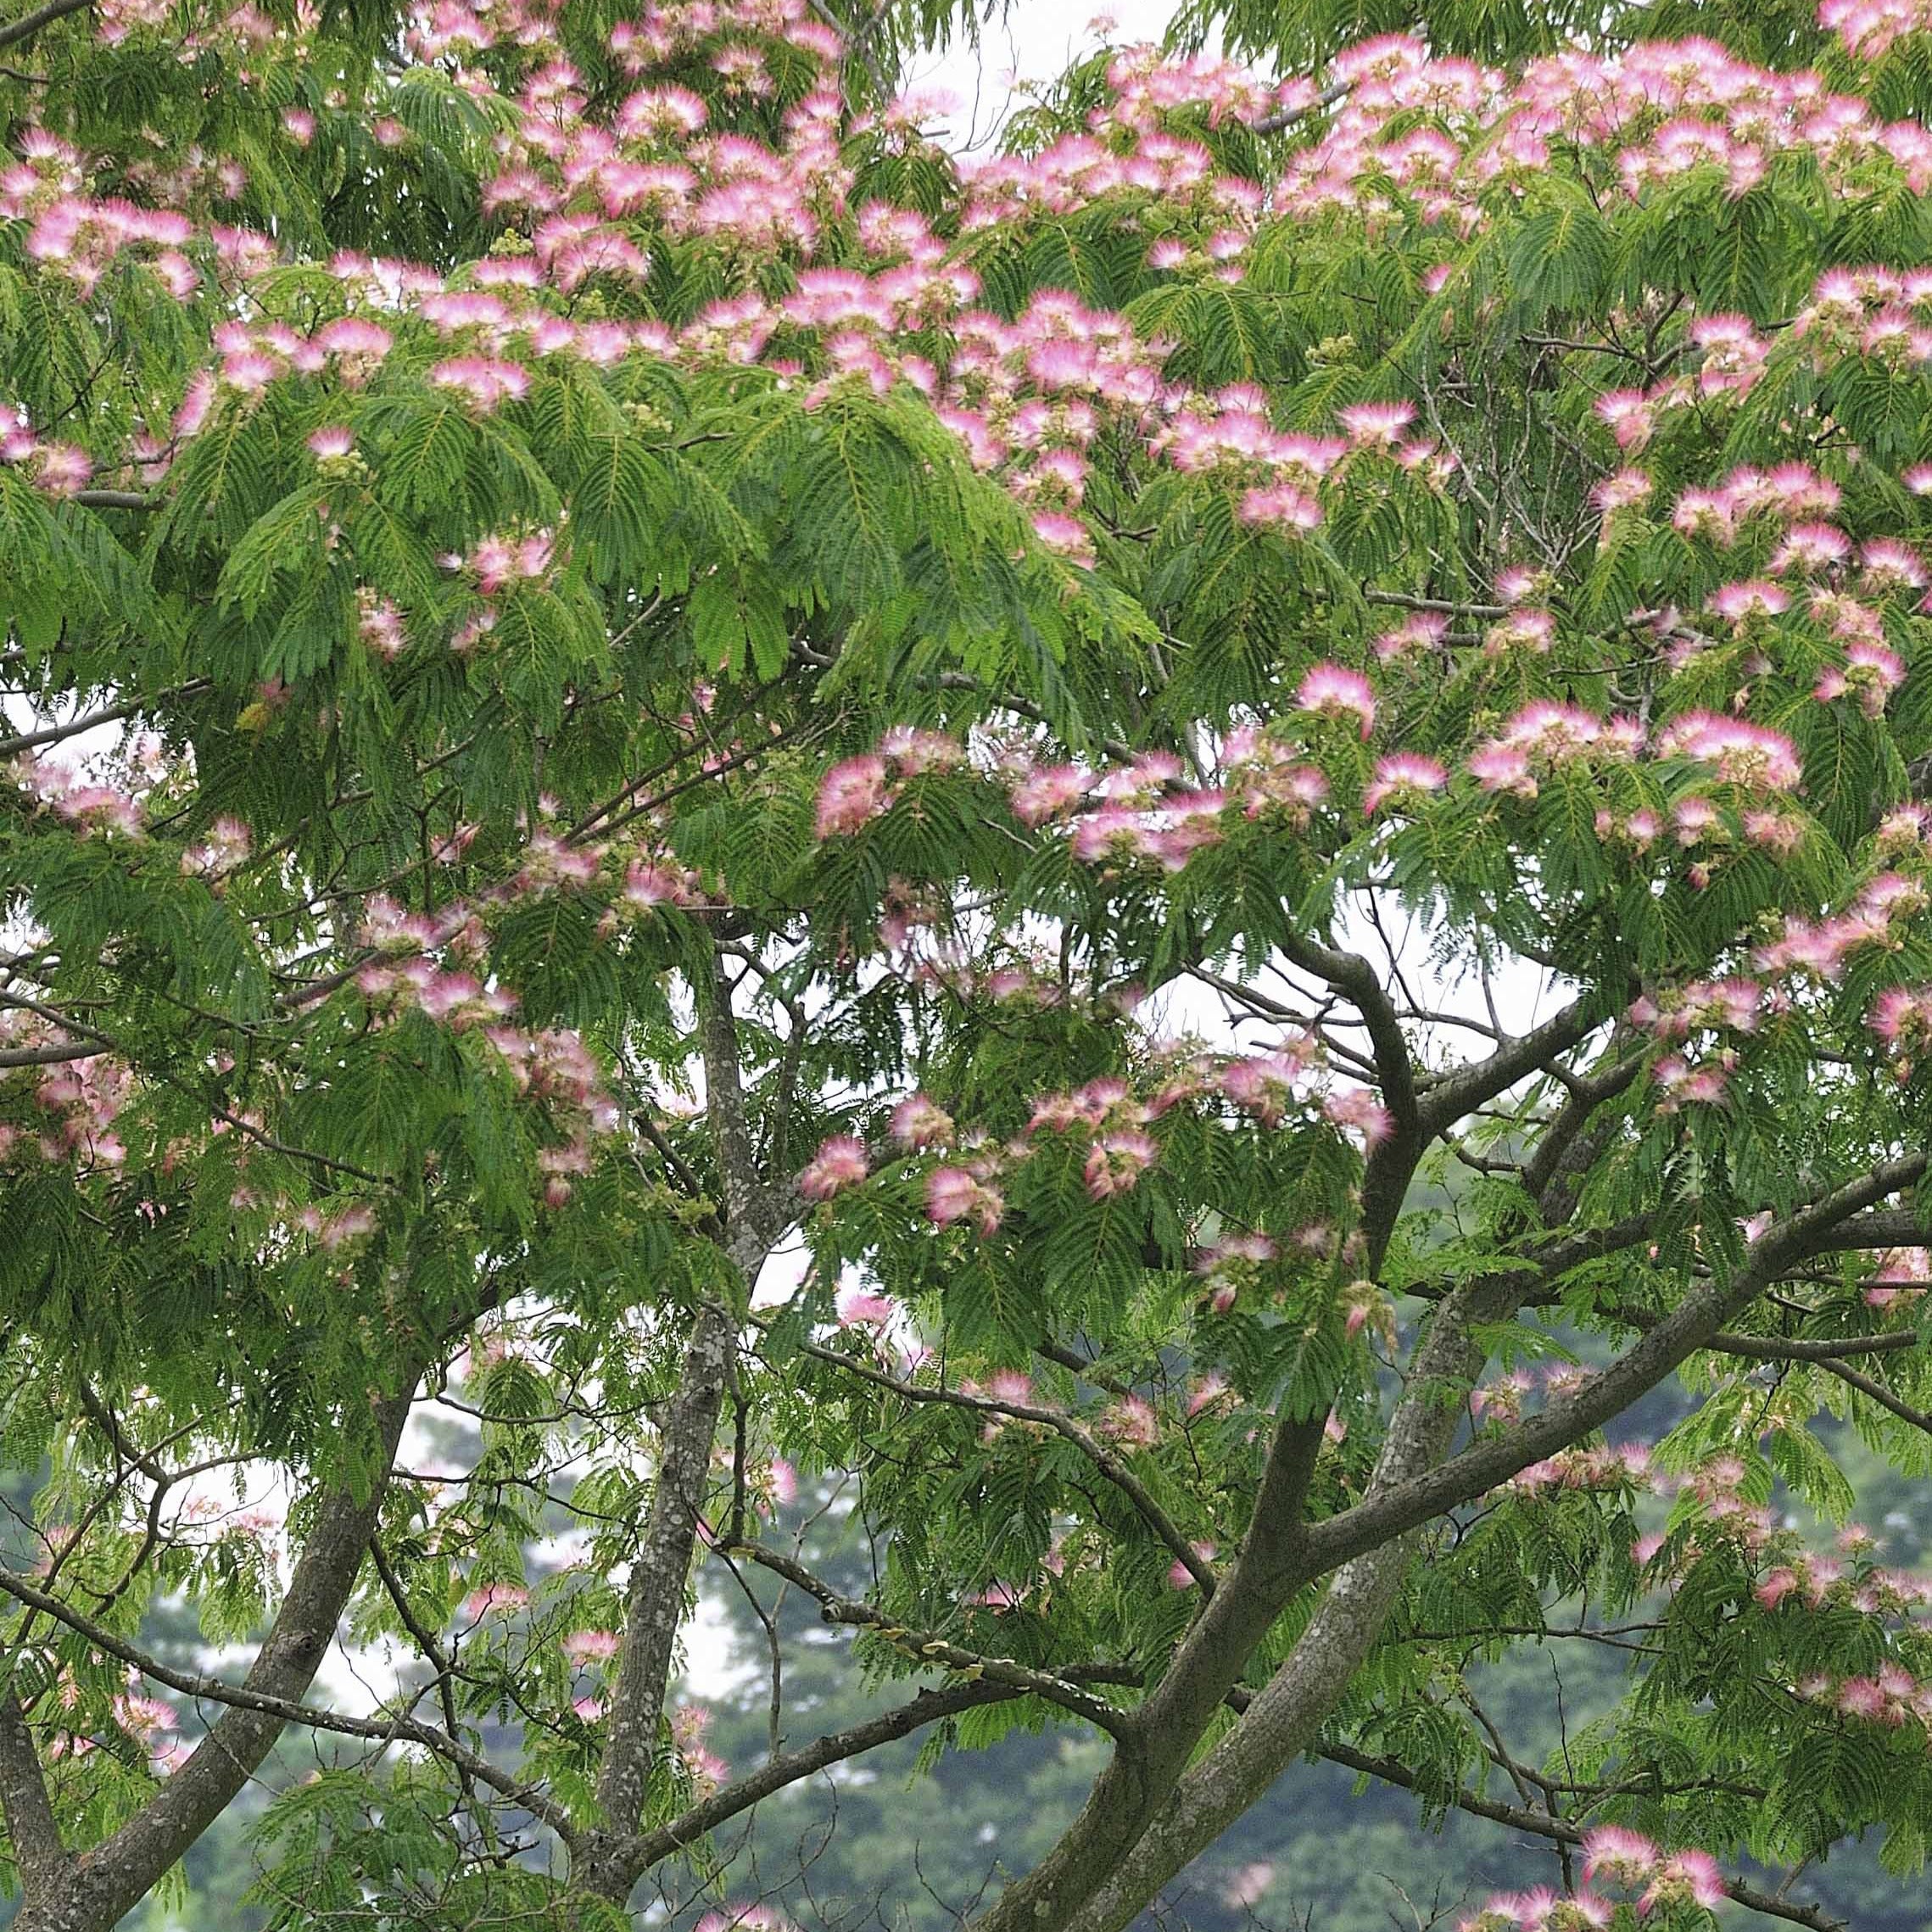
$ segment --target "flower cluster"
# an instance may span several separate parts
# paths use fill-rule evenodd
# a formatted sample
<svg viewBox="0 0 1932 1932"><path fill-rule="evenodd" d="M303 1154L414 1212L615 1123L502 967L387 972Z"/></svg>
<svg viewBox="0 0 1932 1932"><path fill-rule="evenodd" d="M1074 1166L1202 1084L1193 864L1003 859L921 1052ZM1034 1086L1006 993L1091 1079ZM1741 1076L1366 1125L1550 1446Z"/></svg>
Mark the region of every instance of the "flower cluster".
<svg viewBox="0 0 1932 1932"><path fill-rule="evenodd" d="M774 1907L757 1903L739 1907L728 1907L706 1912L697 1922L693 1932L796 1932L792 1923Z"/></svg>
<svg viewBox="0 0 1932 1932"><path fill-rule="evenodd" d="M1871 61L1881 59L1900 38L1932 29L1932 11L1920 0L1823 0L1818 10L1819 25L1839 37L1851 52Z"/></svg>
<svg viewBox="0 0 1932 1932"><path fill-rule="evenodd" d="M673 1709L670 1720L673 1745L691 1786L694 1799L703 1800L729 1780L729 1766L706 1746L705 1740L712 1714L706 1706L682 1701Z"/></svg>
<svg viewBox="0 0 1932 1932"><path fill-rule="evenodd" d="M127 839L143 839L147 831L144 796L118 784L92 780L59 758L26 757L14 762L9 775L22 790L59 818L87 835Z"/></svg>
<svg viewBox="0 0 1932 1932"><path fill-rule="evenodd" d="M1649 1457L1642 1445L1628 1444L1600 1448L1568 1449L1523 1468L1508 1486L1520 1494L1554 1489L1615 1492L1648 1486Z"/></svg>
<svg viewBox="0 0 1932 1932"><path fill-rule="evenodd" d="M1035 1097L1024 1133L1002 1142L978 1130L964 1131L929 1096L917 1091L892 1108L887 1133L891 1147L901 1158L940 1157L925 1175L925 1215L936 1227L969 1222L985 1237L997 1232L1006 1214L1006 1182L1049 1145L1070 1142L1078 1150L1083 1188L1096 1202L1131 1192L1160 1159L1160 1145L1151 1129L1178 1107L1222 1109L1270 1131L1289 1120L1321 1123L1372 1150L1392 1130L1388 1113L1369 1089L1331 1085L1315 1041L1299 1037L1280 1047L1247 1056L1214 1056L1191 1049L1167 1056L1156 1068L1157 1080L1144 1095L1120 1076L1100 1076L1078 1088ZM838 1135L824 1141L798 1176L798 1190L807 1201L829 1201L865 1181L875 1170L876 1153L856 1136ZM1203 1254L1210 1298L1220 1295L1226 1273L1240 1262L1272 1259L1273 1242L1259 1236L1230 1238ZM886 1322L895 1310L889 1301L856 1292L840 1297L840 1320L846 1326ZM1348 1327L1381 1318L1381 1304L1365 1300ZM1311 1230L1297 1242L1309 1252L1331 1240L1326 1230Z"/></svg>
<svg viewBox="0 0 1932 1932"><path fill-rule="evenodd" d="M829 768L821 782L817 802L816 827L819 839L854 833L891 808L908 779L957 768L965 762L964 749L951 739L907 727L896 728L880 741L878 751L844 761Z"/></svg>
<svg viewBox="0 0 1932 1932"><path fill-rule="evenodd" d="M548 1205L561 1206L572 1198L572 1176L589 1170L592 1140L614 1131L621 1115L604 1086L601 1070L578 1034L566 1028L528 1031L509 1023L517 1000L507 990L485 978L488 935L476 910L457 901L435 918L408 913L379 894L368 901L360 937L377 957L353 974L357 991L388 1016L410 1009L453 1031L477 1030L505 1068L518 1096L544 1109L556 1136L537 1153Z"/></svg>
<svg viewBox="0 0 1932 1932"><path fill-rule="evenodd" d="M35 1014L14 1012L0 1015L0 1050L31 1053L43 1050L52 1056L71 1051L77 1056L24 1069L22 1077L31 1084L31 1109L20 1122L0 1119L0 1171L20 1161L34 1159L82 1170L117 1169L125 1164L128 1152L115 1123L136 1096L137 1082L133 1072L120 1057L107 1052L85 1053L81 1046Z"/></svg>
<svg viewBox="0 0 1932 1932"><path fill-rule="evenodd" d="M1086 864L1181 871L1197 852L1221 843L1241 822L1263 818L1283 829L1304 833L1335 789L1302 737L1319 737L1323 721L1337 720L1362 739L1373 733L1379 701L1374 682L1362 672L1325 662L1303 673L1290 718L1266 727L1238 725L1224 737L1214 785L1189 784L1178 757L1153 751L1108 771L1036 762L1024 748L1000 751L987 777L1003 786L1013 816L1029 829L1064 829L1074 857ZM1601 717L1574 703L1537 699L1466 753L1461 766L1479 794L1533 801L1552 772L1586 769L1605 787L1617 768L1666 766L1680 785L1683 767L1701 768L1730 793L1745 842L1788 857L1806 837L1806 818L1782 801L1801 787L1802 763L1791 739L1768 726L1708 711L1685 711L1652 729L1632 716ZM848 835L885 814L902 795L907 777L974 764L966 747L929 733L901 731L872 753L834 765L820 781L815 822L820 840ZM1607 803L1593 816L1597 837L1644 852L1667 832L1684 852L1731 835L1717 802L1698 790L1684 790L1664 815L1647 803L1620 811ZM1362 814L1415 813L1452 785L1450 768L1427 755L1401 751L1377 758L1358 799ZM1884 691L1896 679L1870 655L1848 659L1844 687ZM1688 869L1692 885L1707 884L1711 864L1701 857Z"/></svg>

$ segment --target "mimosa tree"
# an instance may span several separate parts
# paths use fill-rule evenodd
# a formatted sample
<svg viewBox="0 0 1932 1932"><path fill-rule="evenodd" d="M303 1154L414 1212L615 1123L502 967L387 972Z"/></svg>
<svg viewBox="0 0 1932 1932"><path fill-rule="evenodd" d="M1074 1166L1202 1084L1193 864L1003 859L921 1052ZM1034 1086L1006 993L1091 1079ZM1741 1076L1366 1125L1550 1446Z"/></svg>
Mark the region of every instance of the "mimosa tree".
<svg viewBox="0 0 1932 1932"><path fill-rule="evenodd" d="M1915 1474L1932 1438L1932 1354L1921 1342L1932 1016L1932 10L1891 0L1659 42L1611 12L1351 40L1309 9L1230 16L1255 66L1109 49L1014 121L998 159L961 165L894 87L932 18L784 1L293 6L57 0L0 25L0 1290L7 1459L47 1478L7 1568L0 1793L24 1932L107 1932L241 1796L289 1727L333 1739L332 1767L276 1798L259 1849L277 1924L594 1925L769 1794L915 1731L963 1750L1016 1723L1086 1727L1112 1754L1063 1841L983 1905L986 1932L1114 1932L1309 1753L1545 1840L1558 1853L1476 1927L1693 1926L1726 1901L1823 1930L1793 1870L1867 1831L1914 1870L1932 1812L1928 1584L1801 1527L1857 1510L1830 1450L1838 1422ZM852 1665L907 1685L887 1716L826 1738L779 1712L766 1765L720 1767L672 1702L678 1631L704 1564L773 1571L854 1633ZM1531 1788L1459 1692L1469 1663L1607 1621L1639 1623L1625 1703ZM840 1473L879 1561L863 1598L834 1590L761 1524L795 1469ZM140 1646L157 1593L185 1597L245 1672L185 1672ZM382 1640L418 1662L393 1700L339 1703L327 1652ZM466 1410L478 1447L465 1467L420 1468L405 1438L413 1404ZM1679 1375L1700 1399L1664 1442L1636 1442L1628 1413ZM533 1588L525 1553L562 1515L574 1537Z"/></svg>

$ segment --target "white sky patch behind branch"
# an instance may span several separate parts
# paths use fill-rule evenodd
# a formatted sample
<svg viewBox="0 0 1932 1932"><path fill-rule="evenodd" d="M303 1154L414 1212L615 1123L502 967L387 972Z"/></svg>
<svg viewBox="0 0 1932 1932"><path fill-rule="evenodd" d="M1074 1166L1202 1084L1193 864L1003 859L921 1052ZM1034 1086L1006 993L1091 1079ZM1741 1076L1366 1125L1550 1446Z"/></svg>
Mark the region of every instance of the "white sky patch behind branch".
<svg viewBox="0 0 1932 1932"><path fill-rule="evenodd" d="M1161 40L1180 0L1118 0L1097 12L1092 0L1014 0L1005 19L987 22L977 47L962 39L911 71L909 92L948 97L947 110L941 118L947 144L958 152L978 154L997 146L999 130L1009 115L1025 103L1026 84L1050 82L1104 42L1118 46Z"/></svg>

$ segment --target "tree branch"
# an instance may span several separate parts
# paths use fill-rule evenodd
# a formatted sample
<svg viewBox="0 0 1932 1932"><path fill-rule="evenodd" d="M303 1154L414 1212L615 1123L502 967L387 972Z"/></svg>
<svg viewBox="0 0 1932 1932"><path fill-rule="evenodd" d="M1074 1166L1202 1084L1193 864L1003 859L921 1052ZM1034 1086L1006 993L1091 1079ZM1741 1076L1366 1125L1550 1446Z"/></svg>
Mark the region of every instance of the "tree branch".
<svg viewBox="0 0 1932 1932"><path fill-rule="evenodd" d="M1777 1224L1751 1245L1737 1275L1694 1292L1617 1362L1507 1434L1481 1440L1449 1460L1312 1527L1309 1552L1323 1571L1486 1492L1598 1427L1655 1386L1755 1299L1769 1280L1806 1254L1820 1252L1834 1229L1858 1213L1917 1181L1926 1169L1926 1157L1916 1154L1885 1163Z"/></svg>
<svg viewBox="0 0 1932 1932"><path fill-rule="evenodd" d="M1125 1728L1129 1713L1091 1695L1069 1679L1007 1659L991 1657L963 1649L932 1633L916 1631L899 1624L875 1606L842 1596L793 1559L753 1542L729 1545L729 1554L743 1556L790 1582L816 1600L828 1621L872 1630L917 1663L964 1675L971 1683L986 1682L1006 1687L1016 1694L1032 1694L1062 1706L1118 1738Z"/></svg>
<svg viewBox="0 0 1932 1932"><path fill-rule="evenodd" d="M1398 1533L1340 1568L1287 1660L1254 1698L1233 1729L1208 1756L1176 1776L1164 1804L1064 1922L1069 1932L1120 1932L1179 1871L1226 1830L1309 1745L1378 1639L1412 1561L1411 1533ZM1458 1288L1436 1311L1412 1363L1408 1388L1395 1409L1371 1477L1369 1494L1375 1497L1434 1464L1448 1449L1465 1410L1463 1396L1480 1360L1470 1329L1498 1292L1494 1283L1480 1280ZM1308 1536L1298 1537L1295 1554L1305 1566ZM1309 1572L1304 1569L1281 1595L1282 1604ZM1231 1674L1216 1697L1225 1697L1235 1680Z"/></svg>
<svg viewBox="0 0 1932 1932"><path fill-rule="evenodd" d="M1500 1803L1462 1787L1449 1794L1449 1802L1473 1815L1566 1845L1581 1845L1587 1834L1568 1818ZM1763 1890L1737 1877L1723 1880L1725 1894L1747 1909L1812 1929L1812 1932L1847 1932L1845 1922L1835 1918L1815 1903L1795 1902ZM1391 1758L1371 1756L1341 1744L1318 1746L1319 1756L1347 1768L1410 1791L1425 1792L1423 1783L1410 1768Z"/></svg>
<svg viewBox="0 0 1932 1932"><path fill-rule="evenodd" d="M458 1738L459 1721L453 1686L454 1666L431 1629L422 1622L410 1605L401 1581L388 1561L379 1537L371 1534L368 1552L384 1589L405 1629L434 1672L447 1734L453 1741Z"/></svg>
<svg viewBox="0 0 1932 1932"><path fill-rule="evenodd" d="M103 1045L61 1044L35 1047L0 1050L0 1069L5 1069L54 1064L99 1057L113 1050Z"/></svg>
<svg viewBox="0 0 1932 1932"><path fill-rule="evenodd" d="M276 1732L289 1723L332 1734L353 1737L387 1745L409 1742L427 1748L509 1798L568 1840L574 1831L567 1813L454 1738L402 1715L386 1718L364 1718L232 1684L221 1678L176 1667L115 1634L20 1574L0 1567L0 1592L81 1635L91 1646L183 1696L218 1704L229 1711L273 1717Z"/></svg>
<svg viewBox="0 0 1932 1932"><path fill-rule="evenodd" d="M772 1760L755 1773L718 1792L668 1823L635 1839L628 1848L634 1861L645 1869L746 1811L767 1796L823 1769L904 1737L926 1725L988 1703L1011 1700L1027 1694L1009 1684L982 1681L936 1690L922 1689L910 1703Z"/></svg>
<svg viewBox="0 0 1932 1932"><path fill-rule="evenodd" d="M1343 99L1352 89L1353 82L1337 81L1326 87L1311 101L1294 108L1279 109L1249 124L1255 133L1264 135L1282 131L1316 112Z"/></svg>
<svg viewBox="0 0 1932 1932"><path fill-rule="evenodd" d="M16 20L0 27L0 51L25 43L45 26L72 14L81 11L92 4L92 0L47 0L47 3Z"/></svg>
<svg viewBox="0 0 1932 1932"><path fill-rule="evenodd" d="M1496 618L1508 615L1509 606L1496 604L1438 599L1371 588L1362 594L1368 603L1447 615L1463 616L1477 618Z"/></svg>
<svg viewBox="0 0 1932 1932"><path fill-rule="evenodd" d="M1565 1217L1577 1184L1597 1151L1600 1132L1584 1133L1597 1107L1628 1089L1644 1064L1643 1056L1635 1054L1574 1080L1565 1103L1544 1132L1524 1170L1523 1185L1547 1220ZM1563 1214L1553 1213L1560 1191L1567 1198ZM1619 1042L1614 1033L1608 1051L1614 1053Z"/></svg>
<svg viewBox="0 0 1932 1932"><path fill-rule="evenodd" d="M1827 1366L1843 1365L1840 1357L1855 1354L1885 1354L1919 1347L1924 1338L1914 1331L1899 1331L1873 1337L1826 1340L1764 1337L1722 1330L1706 1345L1713 1351L1746 1359L1814 1363Z"/></svg>
<svg viewBox="0 0 1932 1932"><path fill-rule="evenodd" d="M1116 1932L1307 1746L1374 1639L1409 1563L1408 1533L1587 1433L1657 1382L1775 1276L1840 1224L1918 1180L1926 1163L1918 1156L1886 1164L1773 1226L1750 1248L1738 1278L1699 1291L1611 1369L1507 1436L1484 1440L1444 1463L1479 1359L1469 1330L1521 1296L1520 1277L1480 1278L1459 1287L1438 1309L1383 1443L1365 1501L1299 1533L1279 1608L1298 1588L1333 1569L1340 1572L1293 1655L1221 1745L1192 1769L1181 1768L1197 1737L1195 1695L1214 1680L1204 1666L1209 1630L1242 1592L1245 1557L1183 1644L1166 1678L1139 1711L1131 1742L1100 1775L1080 1817L1041 1865L1002 1895L981 1923L985 1932L1029 1932L1042 1918L1071 1932ZM1238 1677L1240 1661L1214 1694L1219 1702Z"/></svg>
<svg viewBox="0 0 1932 1932"><path fill-rule="evenodd" d="M1348 997L1360 1013L1371 1039L1382 1094L1395 1120L1397 1137L1415 1131L1419 1119L1415 1071L1399 1019L1372 963L1365 957L1298 935L1283 940L1280 950L1296 967L1315 974Z"/></svg>
<svg viewBox="0 0 1932 1932"><path fill-rule="evenodd" d="M212 688L210 679L199 678L177 688L144 697L132 698L77 717L63 724L51 726L0 740L0 759L59 741L95 728L142 714L167 702L197 695Z"/></svg>
<svg viewBox="0 0 1932 1932"><path fill-rule="evenodd" d="M1126 1464L1073 1418L1058 1410L1030 1404L1004 1402L947 1388L923 1387L901 1381L836 1351L806 1343L802 1351L913 1403L939 1404L1033 1423L1049 1428L1081 1449L1106 1478L1120 1488L1203 1590L1204 1598L1212 1597L1216 1583L1215 1572Z"/></svg>
<svg viewBox="0 0 1932 1932"><path fill-rule="evenodd" d="M1502 1093L1524 1077L1545 1067L1556 1056L1580 1044L1601 1022L1588 1000L1578 998L1531 1031L1508 1041L1486 1058L1460 1067L1434 1081L1420 1105L1424 1130L1432 1136Z"/></svg>
<svg viewBox="0 0 1932 1932"><path fill-rule="evenodd" d="M16 1694L10 1684L0 1695L0 1813L3 1815L24 1890L30 1898L36 1898L72 1864L53 1813L42 1769Z"/></svg>
<svg viewBox="0 0 1932 1932"><path fill-rule="evenodd" d="M399 1393L376 1404L374 1418L377 1457L364 1494L347 1481L326 1493L280 1610L242 1685L198 1679L138 1655L126 1658L163 1684L224 1703L226 1712L159 1793L121 1828L76 1860L66 1877L37 1901L29 1900L15 1922L16 1932L69 1932L113 1926L143 1897L252 1778L290 1721L341 1730L360 1723L301 1703L337 1631L378 1514L387 1475L410 1408L421 1365L411 1364ZM0 1586L17 1599L75 1628L76 1613L26 1579L0 1572ZM112 1656L130 1650L107 1632L88 1632L89 1640ZM439 1735L425 1728L422 1741L433 1749Z"/></svg>
<svg viewBox="0 0 1932 1932"><path fill-rule="evenodd" d="M606 1740L594 1795L604 1824L584 1839L572 1882L590 1895L621 1906L642 1872L635 1856L636 1830L656 1751L676 1637L682 1620L710 1461L734 1343L734 1318L718 1301L708 1298L699 1308L683 1358L680 1384L661 1427L649 1518L628 1584L621 1661L606 1711ZM701 1029L706 1106L723 1184L725 1248L749 1295L763 1259L789 1216L789 1203L766 1187L758 1172L745 1116L740 1056L729 983L714 950Z"/></svg>
<svg viewBox="0 0 1932 1932"><path fill-rule="evenodd" d="M1932 1415L1904 1402L1877 1381L1851 1367L1848 1364L1832 1356L1818 1357L1817 1365L1873 1400L1896 1417L1924 1432L1932 1436Z"/></svg>
<svg viewBox="0 0 1932 1932"><path fill-rule="evenodd" d="M676 1637L683 1620L701 1509L722 1400L732 1338L730 1317L715 1300L700 1308L683 1359L680 1385L662 1426L645 1535L634 1562L626 1601L624 1633L618 1675L606 1707L607 1736L595 1793L606 1828L586 1836L573 1880L590 1894L621 1906L642 1870L629 1853L655 1756Z"/></svg>
<svg viewBox="0 0 1932 1932"><path fill-rule="evenodd" d="M160 508L160 499L142 492L109 489L91 489L75 491L68 500L81 507L142 511Z"/></svg>

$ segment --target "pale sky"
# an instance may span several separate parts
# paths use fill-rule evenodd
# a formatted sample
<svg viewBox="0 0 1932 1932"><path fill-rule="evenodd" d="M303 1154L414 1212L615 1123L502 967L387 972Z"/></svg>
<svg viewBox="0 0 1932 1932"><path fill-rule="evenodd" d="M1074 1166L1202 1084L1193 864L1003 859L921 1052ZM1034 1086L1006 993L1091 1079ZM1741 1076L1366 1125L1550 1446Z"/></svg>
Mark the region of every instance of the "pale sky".
<svg viewBox="0 0 1932 1932"><path fill-rule="evenodd" d="M980 148L1011 107L1015 81L1051 81L1097 45L1103 36L1118 45L1159 39L1181 0L1015 0L1006 19L986 26L979 49L961 42L914 70L914 90L949 94L958 104L946 120L952 142L956 146Z"/></svg>

